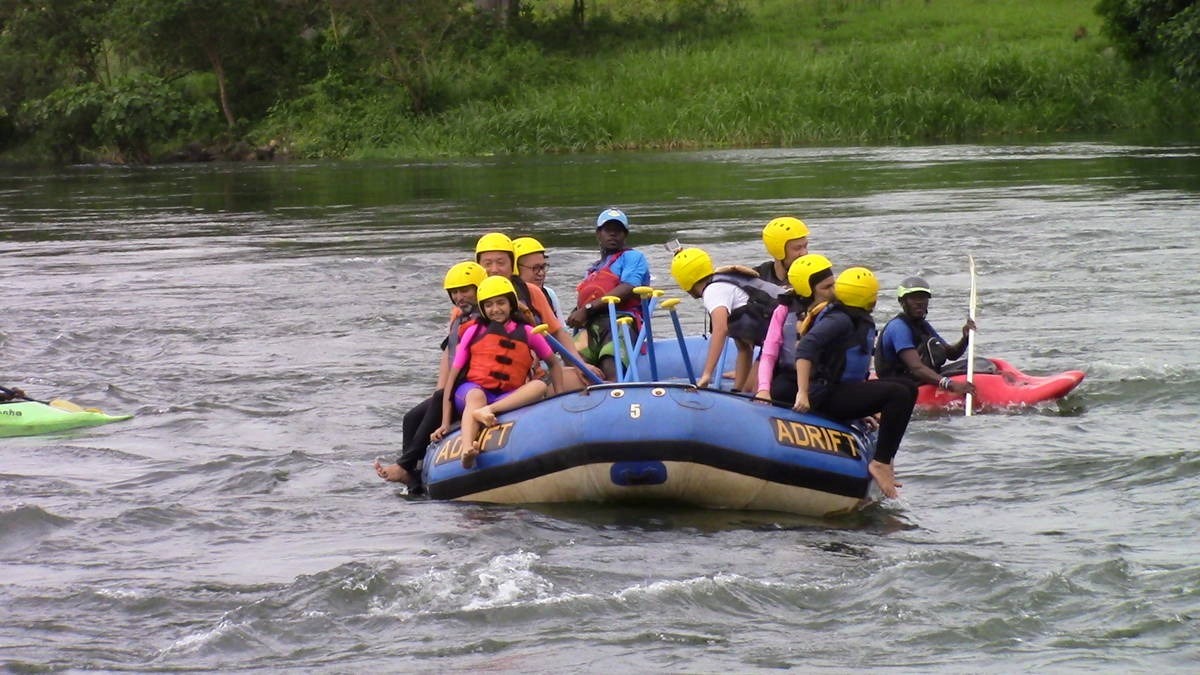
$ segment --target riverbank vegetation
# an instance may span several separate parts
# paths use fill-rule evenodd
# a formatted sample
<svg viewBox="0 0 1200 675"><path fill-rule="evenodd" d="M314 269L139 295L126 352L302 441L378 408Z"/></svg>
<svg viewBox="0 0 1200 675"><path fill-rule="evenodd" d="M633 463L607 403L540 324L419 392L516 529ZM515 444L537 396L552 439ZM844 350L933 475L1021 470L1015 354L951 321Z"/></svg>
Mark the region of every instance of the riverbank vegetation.
<svg viewBox="0 0 1200 675"><path fill-rule="evenodd" d="M0 6L0 58L11 66L0 77L0 151L11 159L150 161L180 159L296 157L311 158L424 157L630 149L970 141L1067 133L1098 134L1123 129L1195 133L1198 91L1192 42L1200 35L1200 22L1181 10L1151 12L1172 0L1103 1L1096 14L1093 0L670 0L228 0L17 0ZM1150 28L1131 8L1161 21L1179 13L1183 20ZM1168 50L1145 35L1180 36Z"/></svg>

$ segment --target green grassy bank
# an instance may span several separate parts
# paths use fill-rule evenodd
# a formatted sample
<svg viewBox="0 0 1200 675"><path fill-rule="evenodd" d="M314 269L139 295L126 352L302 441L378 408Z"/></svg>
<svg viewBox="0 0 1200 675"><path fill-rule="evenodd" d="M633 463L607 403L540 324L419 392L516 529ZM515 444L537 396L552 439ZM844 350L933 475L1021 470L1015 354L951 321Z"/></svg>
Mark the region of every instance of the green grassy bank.
<svg viewBox="0 0 1200 675"><path fill-rule="evenodd" d="M415 157L654 148L685 148L968 141L1032 135L1146 129L1194 132L1198 96L1179 92L1161 80L1139 80L1105 40L1091 0L746 0L743 14L726 29L687 39L645 39L610 50L599 48L582 57L517 46L488 60L445 74L467 93L462 102L431 116L413 116L386 91L350 100L322 90L279 108L255 132L262 138L280 138L293 155L319 157ZM634 12L646 2L592 2L595 12Z"/></svg>

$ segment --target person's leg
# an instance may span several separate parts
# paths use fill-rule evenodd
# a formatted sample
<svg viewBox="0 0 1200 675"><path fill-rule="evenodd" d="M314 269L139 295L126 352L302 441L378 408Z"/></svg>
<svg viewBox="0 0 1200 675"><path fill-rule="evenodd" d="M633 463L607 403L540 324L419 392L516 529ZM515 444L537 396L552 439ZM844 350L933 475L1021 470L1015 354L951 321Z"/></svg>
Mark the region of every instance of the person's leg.
<svg viewBox="0 0 1200 675"><path fill-rule="evenodd" d="M427 414L432 398L441 396L436 393L434 395L422 401L405 413L402 419L402 447L405 451L412 446L414 439L417 438L416 433L417 428Z"/></svg>
<svg viewBox="0 0 1200 675"><path fill-rule="evenodd" d="M440 388L429 398L412 411L405 415L404 422L405 443L397 462L407 473L413 473L417 465L424 457L428 448L430 435L440 425L443 412L442 403L443 392ZM418 408L423 408L424 414L415 420L411 419ZM408 429L410 422L414 423L415 429L410 440Z"/></svg>
<svg viewBox="0 0 1200 675"><path fill-rule="evenodd" d="M819 413L837 419L853 419L877 413L881 414L875 454L867 469L887 497L898 497L897 488L903 485L896 480L892 463L911 417L916 398L916 387L891 379L837 384L820 405Z"/></svg>
<svg viewBox="0 0 1200 675"><path fill-rule="evenodd" d="M486 410L490 415L490 421L485 424L489 426L496 424L495 415L508 411L542 400L545 396L547 388L545 383L539 380L533 380L482 408L476 413L477 417Z"/></svg>
<svg viewBox="0 0 1200 675"><path fill-rule="evenodd" d="M835 385L816 408L820 414L839 420L852 420L881 412L880 425L875 458L884 463L890 463L898 448L907 427L915 401L916 389L894 379L845 382Z"/></svg>
<svg viewBox="0 0 1200 675"><path fill-rule="evenodd" d="M608 318L606 314L591 319L585 328L588 335L589 354L594 360L589 359L589 363L596 365L602 370L605 382L615 382L617 378L615 359L615 347L613 342Z"/></svg>
<svg viewBox="0 0 1200 675"><path fill-rule="evenodd" d="M584 389L589 383L585 376L576 368L572 366L563 366L563 386L562 391L556 391L552 386L548 386L547 392L547 396L551 396L562 393L567 393Z"/></svg>
<svg viewBox="0 0 1200 675"><path fill-rule="evenodd" d="M460 441L464 448L462 459L463 468L470 468L474 466L475 459L479 453L477 437L480 429L479 422L475 414L479 409L487 405L486 397L482 389L476 386L465 393L460 434Z"/></svg>
<svg viewBox="0 0 1200 675"><path fill-rule="evenodd" d="M794 368L787 369L776 369L772 377L771 382L770 394L773 401L779 404L787 407L791 407L796 397L798 386Z"/></svg>

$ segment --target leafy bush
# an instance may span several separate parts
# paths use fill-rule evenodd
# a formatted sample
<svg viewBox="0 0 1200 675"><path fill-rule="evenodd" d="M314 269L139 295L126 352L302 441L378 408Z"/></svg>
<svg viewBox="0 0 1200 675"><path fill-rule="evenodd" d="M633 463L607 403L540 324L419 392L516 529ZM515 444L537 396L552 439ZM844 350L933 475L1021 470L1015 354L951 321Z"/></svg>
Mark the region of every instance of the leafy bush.
<svg viewBox="0 0 1200 675"><path fill-rule="evenodd" d="M1192 0L1100 0L1095 11L1106 20L1104 30L1127 58L1150 69L1165 72L1179 85L1200 91L1200 6Z"/></svg>
<svg viewBox="0 0 1200 675"><path fill-rule="evenodd" d="M178 132L203 126L203 120L216 114L211 104L190 102L177 90L159 78L144 75L120 78L110 86L92 83L59 88L44 98L28 103L24 109L27 124L35 136L43 140L60 161L79 161L86 150L107 147L114 149L120 161L149 162L152 146L173 139Z"/></svg>

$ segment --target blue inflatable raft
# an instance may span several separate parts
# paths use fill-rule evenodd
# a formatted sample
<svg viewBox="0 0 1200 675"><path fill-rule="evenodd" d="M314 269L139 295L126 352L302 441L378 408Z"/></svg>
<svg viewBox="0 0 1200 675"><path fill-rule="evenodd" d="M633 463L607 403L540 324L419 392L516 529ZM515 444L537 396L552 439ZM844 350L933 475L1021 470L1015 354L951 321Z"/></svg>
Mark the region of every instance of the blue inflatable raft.
<svg viewBox="0 0 1200 675"><path fill-rule="evenodd" d="M711 508L781 511L813 516L828 516L853 511L868 503L871 480L866 468L874 452L874 435L854 427L725 391L697 388L685 379L598 384L581 391L556 396L500 416L498 424L482 432L482 450L473 469L462 468L463 440L457 432L430 446L422 472L430 498L513 504L565 502L671 502ZM670 364L683 361L677 341L661 340L655 342L656 360L661 370L678 373ZM694 364L708 346L705 338L689 338L686 342Z"/></svg>

